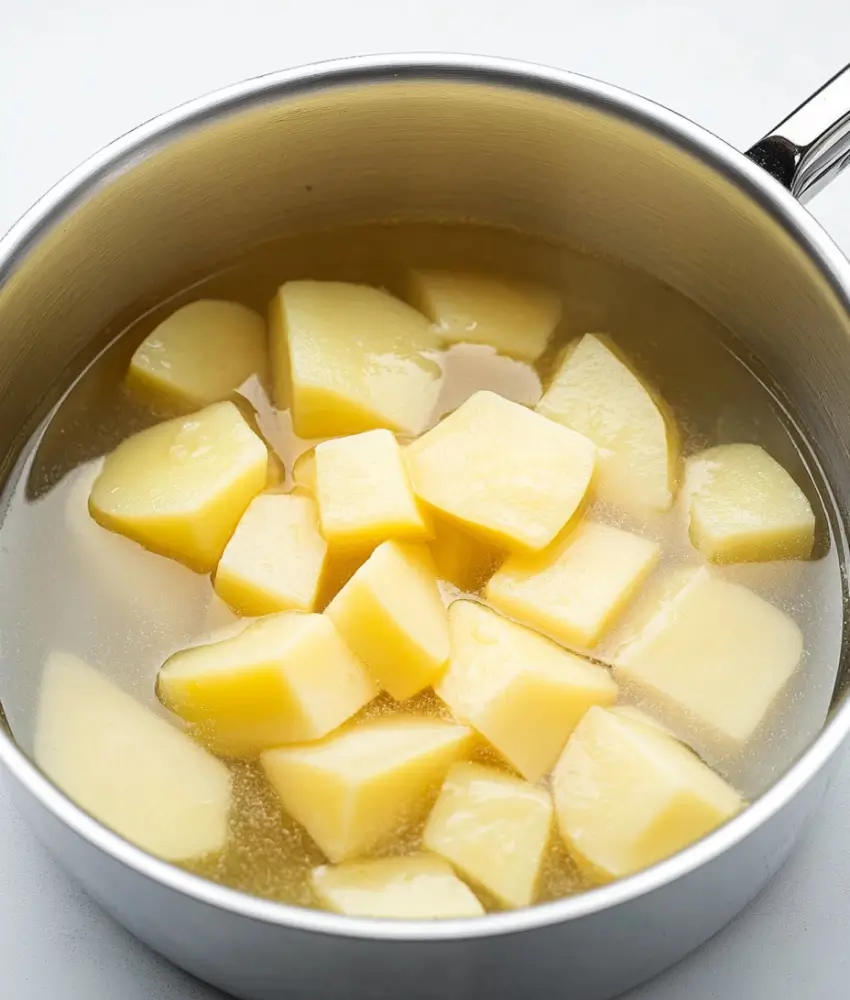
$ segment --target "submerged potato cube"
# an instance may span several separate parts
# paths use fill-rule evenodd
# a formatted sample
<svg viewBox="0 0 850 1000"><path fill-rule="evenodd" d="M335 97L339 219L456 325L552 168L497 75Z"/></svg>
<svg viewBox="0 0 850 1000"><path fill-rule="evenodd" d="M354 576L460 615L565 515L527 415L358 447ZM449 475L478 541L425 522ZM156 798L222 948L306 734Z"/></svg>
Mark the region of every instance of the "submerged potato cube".
<svg viewBox="0 0 850 1000"><path fill-rule="evenodd" d="M252 376L267 377L267 338L265 320L253 310L235 302L202 299L179 308L156 327L142 342L131 359L128 374L128 384L165 400L194 409L225 399Z"/></svg>
<svg viewBox="0 0 850 1000"><path fill-rule="evenodd" d="M732 444L714 447L688 459L686 465L686 485L689 513L689 530L692 543L709 559L719 563L803 559L810 557L814 539L815 517L808 499L786 470L759 446L751 444Z"/></svg>
<svg viewBox="0 0 850 1000"><path fill-rule="evenodd" d="M412 304L430 319L438 336L447 343L468 343L489 345L501 353L526 361L536 361L544 351L549 339L561 318L562 302L559 293L538 283L493 275L419 269L411 272L409 279L409 291Z"/></svg>
<svg viewBox="0 0 850 1000"><path fill-rule="evenodd" d="M490 580L486 589L486 597L496 608L532 627L540 630L569 645L593 647L621 612L658 561L660 548L658 544L617 528L585 520L561 540L539 553L510 556Z"/></svg>
<svg viewBox="0 0 850 1000"><path fill-rule="evenodd" d="M99 672L70 654L54 653L49 656L42 676L36 722L34 755L37 765L77 804L101 822L142 849L172 862L191 861L222 849L226 843L231 799L231 777L227 767L164 719L123 692Z"/></svg>
<svg viewBox="0 0 850 1000"><path fill-rule="evenodd" d="M214 585L216 593L241 615L260 616L286 610L312 611L316 607L327 554L327 544L320 531L316 504L310 497L287 494L263 494L252 500L226 547L215 572Z"/></svg>
<svg viewBox="0 0 850 1000"><path fill-rule="evenodd" d="M434 689L457 717L475 727L517 771L530 781L535 782L551 769L576 725L590 706L614 704L618 687L606 669L563 649L551 641L473 601L456 601L449 607L450 659L447 671Z"/></svg>
<svg viewBox="0 0 850 1000"><path fill-rule="evenodd" d="M439 593L434 567L427 549L420 545L386 542L380 545L344 586L326 609L326 613L336 625L347 644L366 665L381 687L398 701L409 698L434 682L441 673L449 654L447 615Z"/></svg>
<svg viewBox="0 0 850 1000"><path fill-rule="evenodd" d="M267 485L269 451L232 402L221 402L193 414L156 425L123 441L106 459L89 497L89 511L100 525L127 536L154 551L177 559L201 571L209 571L218 561L230 537L251 500Z"/></svg>
<svg viewBox="0 0 850 1000"><path fill-rule="evenodd" d="M168 708L196 727L198 737L219 752L236 756L249 756L269 747L320 739L347 721L378 693L362 664L346 646L331 621L322 615L291 612L260 619L234 636L210 644L191 647L172 655L158 672L157 695Z"/></svg>
<svg viewBox="0 0 850 1000"><path fill-rule="evenodd" d="M425 317L385 291L363 285L329 281L298 280L282 285L271 307L271 353L276 402L280 409L290 405L295 433L302 438L320 438L347 435L378 428L409 434L419 433L431 418L440 389L439 342Z"/></svg>
<svg viewBox="0 0 850 1000"><path fill-rule="evenodd" d="M391 837L397 836L427 808L429 797L436 792L449 767L469 749L472 733L464 726L407 716L393 716L350 727L318 743L266 751L261 758L264 771L288 812L303 826L330 861L337 862L363 855Z"/></svg>
<svg viewBox="0 0 850 1000"><path fill-rule="evenodd" d="M662 860L704 836L736 814L743 805L740 795L681 743L659 729L618 712L593 707L575 730L554 772L552 786L559 829L569 852L586 873L603 882L631 874Z"/></svg>
<svg viewBox="0 0 850 1000"><path fill-rule="evenodd" d="M567 352L548 389L536 408L537 412L589 438L599 449L594 491L600 499L631 513L668 510L675 496L678 465L678 435L655 396L604 337L587 333Z"/></svg>
<svg viewBox="0 0 850 1000"><path fill-rule="evenodd" d="M316 488L322 532L329 545L335 549L368 550L388 539L423 540L431 534L430 525L411 488L398 443L390 431L380 429L321 443L315 447Z"/></svg>
<svg viewBox="0 0 850 1000"><path fill-rule="evenodd" d="M740 745L751 736L801 660L803 645L802 632L792 619L748 589L716 577L707 567L672 575L657 606L646 615L642 627L625 640L614 656L615 675L621 683L686 728L694 729L723 744Z"/></svg>
<svg viewBox="0 0 850 1000"><path fill-rule="evenodd" d="M423 833L423 846L446 859L467 878L482 887L505 907L522 907L533 904L543 859L552 831L553 805L549 791L491 767L470 763L457 763L450 769Z"/></svg>
<svg viewBox="0 0 850 1000"><path fill-rule="evenodd" d="M548 545L580 507L590 484L595 458L595 447L587 438L544 418L525 407L487 391L476 392L453 413L406 448L405 459L415 493L442 514L496 547L536 551Z"/></svg>
<svg viewBox="0 0 850 1000"><path fill-rule="evenodd" d="M450 865L440 858L426 855L392 857L359 862L350 862L337 866L322 866L313 870L311 882L318 898L328 909L344 915L377 918L420 919L445 919L474 917L485 913L481 903L464 882L455 875Z"/></svg>
<svg viewBox="0 0 850 1000"><path fill-rule="evenodd" d="M444 518L434 517L432 521L434 530L434 538L428 543L439 578L453 584L462 591L474 592L482 586L504 556L498 550L483 542L455 523Z"/></svg>

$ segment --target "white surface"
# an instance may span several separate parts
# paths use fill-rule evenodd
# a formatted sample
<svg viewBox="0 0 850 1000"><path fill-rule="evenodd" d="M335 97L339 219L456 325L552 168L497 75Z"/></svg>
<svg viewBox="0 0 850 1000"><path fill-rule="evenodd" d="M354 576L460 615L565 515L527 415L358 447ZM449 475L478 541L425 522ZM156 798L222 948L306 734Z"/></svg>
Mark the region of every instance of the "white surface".
<svg viewBox="0 0 850 1000"><path fill-rule="evenodd" d="M850 7L846 0L813 0L783 4L765 0L499 0L312 0L307 4L275 0L0 0L0 230L5 230L50 184L109 139L170 106L234 80L307 61L356 53L408 50L468 51L513 56L570 68L638 91L672 107L743 148L849 59ZM847 996L850 979L850 761L836 782L817 826L792 862L747 913L696 955L632 996L632 1000L837 1000ZM58 870L9 809L0 785L0 995L9 1000L86 1000L109 996L125 1000L208 1000L220 996L164 964L99 912ZM850 252L850 174L817 199L813 212L846 250Z"/></svg>

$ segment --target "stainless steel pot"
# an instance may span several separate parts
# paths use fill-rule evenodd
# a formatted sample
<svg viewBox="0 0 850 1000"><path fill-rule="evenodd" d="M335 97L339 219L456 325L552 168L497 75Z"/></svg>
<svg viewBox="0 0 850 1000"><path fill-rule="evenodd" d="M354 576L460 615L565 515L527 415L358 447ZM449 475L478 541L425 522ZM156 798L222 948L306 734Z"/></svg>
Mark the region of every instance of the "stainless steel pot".
<svg viewBox="0 0 850 1000"><path fill-rule="evenodd" d="M178 277L287 231L397 217L465 217L528 230L633 263L684 292L725 322L773 374L814 442L843 519L850 511L847 445L850 440L850 264L800 204L850 159L850 71L842 73L746 155L666 109L616 88L562 72L492 59L433 56L359 59L289 71L243 83L169 112L106 148L59 184L0 242L0 454L12 453L62 372L116 313ZM16 801L37 834L97 900L141 939L184 968L246 1000L366 998L607 998L660 971L708 938L750 901L784 861L821 799L850 728L850 657L845 659L830 718L821 735L776 785L736 820L688 850L634 877L570 900L472 921L400 923L351 919L274 904L208 883L148 856L90 819L40 774L7 730L0 727L0 752ZM0 665L0 697L4 679L16 664Z"/></svg>

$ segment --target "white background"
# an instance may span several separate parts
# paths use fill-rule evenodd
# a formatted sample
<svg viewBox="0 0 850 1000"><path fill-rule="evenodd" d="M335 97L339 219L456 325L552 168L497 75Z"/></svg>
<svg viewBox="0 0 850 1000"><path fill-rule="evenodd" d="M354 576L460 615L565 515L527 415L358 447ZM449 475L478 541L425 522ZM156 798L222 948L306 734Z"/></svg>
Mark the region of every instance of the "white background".
<svg viewBox="0 0 850 1000"><path fill-rule="evenodd" d="M569 68L636 90L689 116L743 149L850 59L850 3L837 0L513 0L203 0L0 0L0 231L4 230L54 181L111 138L174 104L238 79L314 60L357 53L409 50L465 51L518 57ZM745 914L705 948L665 976L634 994L632 1000L844 1000L850 992L850 761L832 789L818 823L790 865ZM57 869L11 812L0 785L0 990L3 1000L207 1000L222 996L165 965L99 912ZM813 211L845 250L850 252L850 172L817 199Z"/></svg>

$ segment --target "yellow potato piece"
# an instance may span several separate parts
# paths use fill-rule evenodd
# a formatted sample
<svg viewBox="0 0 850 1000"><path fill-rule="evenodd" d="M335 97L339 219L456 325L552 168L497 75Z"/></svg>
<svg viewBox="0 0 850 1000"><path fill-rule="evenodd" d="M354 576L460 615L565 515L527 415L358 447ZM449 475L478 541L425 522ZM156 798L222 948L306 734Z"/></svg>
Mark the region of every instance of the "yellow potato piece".
<svg viewBox="0 0 850 1000"><path fill-rule="evenodd" d="M445 516L496 547L524 550L539 550L549 544L579 509L591 482L596 448L587 438L544 418L525 407L487 391L476 392L452 414L405 449L405 459L415 493Z"/></svg>
<svg viewBox="0 0 850 1000"><path fill-rule="evenodd" d="M592 648L620 614L658 561L660 548L658 544L617 528L599 523L584 521L562 539L540 553L510 556L490 580L486 589L486 597L495 607L514 618L569 645Z"/></svg>
<svg viewBox="0 0 850 1000"><path fill-rule="evenodd" d="M214 584L217 594L239 613L248 616L260 616L286 610L315 610L326 559L327 545L319 530L318 514L315 502L309 497L287 494L262 494L251 502L225 549L215 573Z"/></svg>
<svg viewBox="0 0 850 1000"><path fill-rule="evenodd" d="M466 877L489 892L504 907L524 907L534 902L542 863L552 830L553 808L552 799L548 791L490 767L469 763L457 763L450 769L423 833L423 846L446 859Z"/></svg>
<svg viewBox="0 0 850 1000"><path fill-rule="evenodd" d="M370 554L370 550L366 548L353 550L335 550L326 552L321 576L313 607L317 610L323 610ZM292 471L295 485L293 495L308 497L315 502L316 494L316 474L315 449L310 449L299 456L294 463Z"/></svg>
<svg viewBox="0 0 850 1000"><path fill-rule="evenodd" d="M319 739L341 725L370 701L378 692L364 668L341 639L331 621L320 615L289 612L260 619L235 635L210 644L191 647L172 655L158 672L157 695L167 707L196 727L198 737L218 752L236 756L249 756L269 747Z"/></svg>
<svg viewBox="0 0 850 1000"><path fill-rule="evenodd" d="M321 903L332 911L351 916L378 918L416 919L465 918L483 915L484 910L477 898L444 860L427 854L409 857L393 857L360 862L350 862L334 867L322 866L313 870L311 879L313 888Z"/></svg>
<svg viewBox="0 0 850 1000"><path fill-rule="evenodd" d="M322 533L330 546L336 549L369 550L387 539L422 540L430 536L431 527L411 488L398 443L390 431L380 429L321 443L315 447L316 489Z"/></svg>
<svg viewBox="0 0 850 1000"><path fill-rule="evenodd" d="M90 513L100 525L127 536L154 551L177 559L202 572L211 569L218 561L230 537L251 500L265 487L268 473L268 450L232 402L221 402L188 416L158 424L123 441L105 460L102 471L94 483L89 500Z"/></svg>
<svg viewBox="0 0 850 1000"><path fill-rule="evenodd" d="M447 671L434 689L458 719L468 723L484 736L508 763L532 783L551 770L575 726L592 704L611 705L616 700L617 686L606 669L563 649L551 641L473 601L456 601L449 607L450 659Z"/></svg>
<svg viewBox="0 0 850 1000"><path fill-rule="evenodd" d="M553 290L537 283L498 276L435 270L413 270L409 277L409 293L412 304L430 319L438 336L447 343L468 343L489 345L501 353L526 361L536 361L544 351L550 337L560 320L562 308L561 296Z"/></svg>
<svg viewBox="0 0 850 1000"><path fill-rule="evenodd" d="M432 519L434 537L429 546L439 578L453 584L462 591L474 592L480 589L503 558L503 554L475 537L458 525L444 518L436 517Z"/></svg>
<svg viewBox="0 0 850 1000"><path fill-rule="evenodd" d="M260 757L264 770L286 809L303 826L326 856L335 863L363 854L401 833L422 815L451 765L469 749L473 734L464 726L407 716L395 716L351 726L319 743L267 751Z"/></svg>
<svg viewBox="0 0 850 1000"><path fill-rule="evenodd" d="M575 730L554 772L552 785L559 830L570 853L585 872L601 882L635 873L662 860L703 837L736 814L743 805L740 795L683 745L660 730L616 712L593 707Z"/></svg>
<svg viewBox="0 0 850 1000"><path fill-rule="evenodd" d="M351 649L363 661L382 688L398 701L409 698L434 682L443 670L449 653L447 614L439 593L434 567L427 549L420 545L386 542L379 546L330 603L326 611Z"/></svg>
<svg viewBox="0 0 850 1000"><path fill-rule="evenodd" d="M721 563L765 561L784 559L807 559L811 554L814 539L815 517L808 499L786 470L759 446L751 444L732 444L714 447L690 458L686 464L686 491L688 500L690 537L693 544L710 560Z"/></svg>
<svg viewBox="0 0 850 1000"><path fill-rule="evenodd" d="M253 375L265 379L267 372L267 337L265 320L253 310L235 302L212 300L200 300L181 307L161 323L142 342L131 359L127 379L131 387L191 409L200 408L227 398Z"/></svg>
<svg viewBox="0 0 850 1000"><path fill-rule="evenodd" d="M661 404L604 337L587 333L566 355L546 392L536 408L537 412L584 435L600 448L593 490L600 499L633 514L667 510L672 504L676 488L679 448L675 426L666 417Z"/></svg>
<svg viewBox="0 0 850 1000"><path fill-rule="evenodd" d="M292 473L295 486L315 496L316 490L316 466L315 449L312 448L298 456L293 465Z"/></svg>
<svg viewBox="0 0 850 1000"><path fill-rule="evenodd" d="M664 594L633 635L628 636L614 655L615 675L620 683L663 712L677 729L682 727L702 733L732 749L751 736L798 665L803 649L803 636L795 621L748 589L725 581L704 568L671 575Z"/></svg>
<svg viewBox="0 0 850 1000"><path fill-rule="evenodd" d="M301 280L282 285L271 307L271 353L276 402L281 409L290 405L295 433L302 438L324 438L383 428L406 434L418 434L430 421L440 389L439 342L425 317L383 290L355 284Z"/></svg>
<svg viewBox="0 0 850 1000"><path fill-rule="evenodd" d="M231 776L226 766L161 717L139 703L90 666L70 654L52 653L48 658L42 679L37 713L34 756L38 765L71 799L105 825L146 851L173 862L188 861L221 850L226 843L231 799Z"/></svg>

